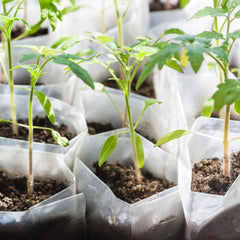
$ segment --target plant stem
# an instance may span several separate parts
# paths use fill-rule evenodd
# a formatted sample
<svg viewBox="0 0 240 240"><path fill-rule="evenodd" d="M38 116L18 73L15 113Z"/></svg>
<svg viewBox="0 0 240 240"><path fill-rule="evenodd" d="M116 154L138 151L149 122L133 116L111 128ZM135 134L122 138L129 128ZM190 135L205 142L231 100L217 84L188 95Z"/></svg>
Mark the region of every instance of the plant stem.
<svg viewBox="0 0 240 240"><path fill-rule="evenodd" d="M132 146L134 162L135 170L136 175L138 183L140 184L141 182L141 175L138 162L137 150L136 148L135 133L132 118L130 107L129 101L129 97L127 92L126 91L124 92L126 107L128 115L129 122L130 134L130 138Z"/></svg>
<svg viewBox="0 0 240 240"><path fill-rule="evenodd" d="M14 82L12 70L12 61L11 44L11 39L9 38L7 38L8 52L8 56L9 74L9 83L10 89L11 107L11 114L13 122L17 122L16 119L15 105L14 96ZM17 125L14 124L13 127L13 134L17 135L18 133Z"/></svg>
<svg viewBox="0 0 240 240"><path fill-rule="evenodd" d="M33 95L34 85L32 84L30 92L29 101L29 111L28 115L29 119L28 121L29 129L29 136L28 140L29 144L29 166L28 183L28 196L31 196L33 191L33 119L32 115L33 107Z"/></svg>

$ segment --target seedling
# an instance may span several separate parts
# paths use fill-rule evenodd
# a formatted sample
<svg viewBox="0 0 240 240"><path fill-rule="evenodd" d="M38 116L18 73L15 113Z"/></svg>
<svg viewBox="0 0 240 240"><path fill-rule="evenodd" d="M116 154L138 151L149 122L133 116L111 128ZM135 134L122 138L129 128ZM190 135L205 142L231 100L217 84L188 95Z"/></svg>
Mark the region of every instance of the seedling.
<svg viewBox="0 0 240 240"><path fill-rule="evenodd" d="M230 175L229 149L229 142L239 138L229 139L228 135L229 129L230 105L234 103L236 113L240 114L239 105L240 104L239 91L240 86L238 80L229 79L228 75L229 69L229 56L236 40L240 38L240 31L238 30L230 32L231 23L236 19L240 18L240 11L236 11L240 5L240 1L231 0L227 1L221 1L213 0L213 7L206 7L195 14L192 18L198 18L206 16L210 16L213 17L214 27L215 30L202 32L194 36L181 33L182 34L174 39L176 41L169 44L176 46L177 51L182 50L182 59L189 61L195 73L197 73L204 59L205 54L211 57L217 64L223 77L218 86L218 90L213 94L212 98L207 101L203 111L206 116L210 116L213 110L219 111L225 107L224 128L223 133L224 163L223 171L224 175ZM161 145L169 141L190 133L190 131L182 130L177 130L167 134L160 139L158 141L156 145ZM161 52L156 54L154 59L153 57L146 65L146 72L150 66L156 65L161 56ZM220 16L222 20L220 26L218 19Z"/></svg>

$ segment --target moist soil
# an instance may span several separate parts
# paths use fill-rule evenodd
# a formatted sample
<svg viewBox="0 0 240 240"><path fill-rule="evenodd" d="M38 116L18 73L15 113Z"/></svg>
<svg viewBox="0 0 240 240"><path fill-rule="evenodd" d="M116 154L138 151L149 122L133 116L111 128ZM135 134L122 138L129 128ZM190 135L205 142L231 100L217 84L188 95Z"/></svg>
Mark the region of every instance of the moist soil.
<svg viewBox="0 0 240 240"><path fill-rule="evenodd" d="M48 119L47 117L43 118L36 116L33 121L33 125L36 126L47 127L57 131L62 137L66 137L69 141L70 140L77 135L68 132L67 125L61 124L60 126L52 125ZM12 124L7 122L0 122L0 136L2 137L18 139L24 140L28 140L28 129L23 127L18 127L18 135L13 135L12 130ZM47 130L38 129L34 129L34 141L44 143L53 144L57 144L51 134L51 131ZM27 120L19 120L18 123L24 124L28 124Z"/></svg>
<svg viewBox="0 0 240 240"><path fill-rule="evenodd" d="M238 176L240 172L240 152L236 153L233 153L231 161L232 166L231 170L231 174L232 175L228 176L223 175L222 166L223 161L221 159L215 158L209 159L205 159L198 163L194 165L192 176L192 185L191 187L192 191L202 192L211 194L224 195Z"/></svg>
<svg viewBox="0 0 240 240"><path fill-rule="evenodd" d="M95 122L90 122L92 123L87 123L88 128L88 132L90 135L94 135L100 133L107 132L105 131L110 131L114 129L110 123L106 124L103 124Z"/></svg>
<svg viewBox="0 0 240 240"><path fill-rule="evenodd" d="M53 180L47 180L43 181L35 180L34 183L34 191L32 196L28 197L27 192L27 180L25 177L19 178L10 178L6 172L0 171L0 211L24 211L33 206L59 192L67 187L62 183L58 183Z"/></svg>
<svg viewBox="0 0 240 240"><path fill-rule="evenodd" d="M116 165L105 163L99 168L98 163L94 163L94 167L96 171L95 173L104 183L108 185L115 195L117 197L128 203L134 203L140 200L148 197L154 195L154 194L175 186L175 184L165 179L154 178L151 173L147 172L142 172L141 183L138 183L135 173L134 167L130 165L124 166L119 161Z"/></svg>

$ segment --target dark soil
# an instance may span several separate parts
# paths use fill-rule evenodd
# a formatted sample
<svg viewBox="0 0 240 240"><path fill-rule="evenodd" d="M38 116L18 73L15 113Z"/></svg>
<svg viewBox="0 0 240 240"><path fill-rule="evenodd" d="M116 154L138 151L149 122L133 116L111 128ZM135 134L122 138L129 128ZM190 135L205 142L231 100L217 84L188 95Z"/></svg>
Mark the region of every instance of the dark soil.
<svg viewBox="0 0 240 240"><path fill-rule="evenodd" d="M159 0L152 0L149 5L150 9L150 11L160 11L165 10L178 9L180 8L180 4L179 3L176 5L170 4L172 3L166 4L168 3L163 3Z"/></svg>
<svg viewBox="0 0 240 240"><path fill-rule="evenodd" d="M65 137L69 140L76 136L76 135L69 132L68 133L67 126L63 124L59 125L61 126L52 125L46 116L46 118L35 117L33 121L34 126L48 127L49 128L56 130L61 136ZM23 127L18 127L18 136L13 135L12 132L12 124L10 123L4 122L0 122L0 136L2 137L18 139L24 140L28 140L28 129ZM39 142L53 144L57 144L53 138L51 134L51 131L47 130L38 129L34 129L34 141ZM27 124L27 120L19 120L19 123L23 124Z"/></svg>
<svg viewBox="0 0 240 240"><path fill-rule="evenodd" d="M17 25L13 27L11 35L11 39L14 39L24 33L24 29L22 25ZM27 38L36 36L40 36L43 35L48 34L48 28L40 28L37 32L31 35L24 37ZM2 39L2 33L0 30L0 42Z"/></svg>
<svg viewBox="0 0 240 240"><path fill-rule="evenodd" d="M136 81L133 81L132 84L131 88L131 92L144 96L151 98L155 98L155 93L153 85L154 84L147 81L144 81L140 88L136 91L135 89L136 83ZM109 80L105 82L104 83L105 86L117 89L120 89L116 81L112 80Z"/></svg>
<svg viewBox="0 0 240 240"><path fill-rule="evenodd" d="M32 206L44 200L67 187L63 184L56 183L56 181L52 180L41 181L37 180L34 181L34 194L30 197L27 196L27 178L9 178L6 172L0 171L0 211L22 211L26 210Z"/></svg>
<svg viewBox="0 0 240 240"><path fill-rule="evenodd" d="M111 124L107 123L109 124L103 124L95 122L91 122L93 123L87 123L88 129L88 133L92 135L99 134L97 133L102 133L108 131L110 131L114 129Z"/></svg>
<svg viewBox="0 0 240 240"><path fill-rule="evenodd" d="M97 163L93 164L96 170L96 175L106 184L107 184L116 196L117 197L129 203L133 203L153 195L166 189L173 187L175 184L165 179L161 179L153 177L150 173L146 172L142 172L142 182L139 184L136 178L134 167L130 165L128 166L124 166L119 162L115 165L106 163L99 167Z"/></svg>
<svg viewBox="0 0 240 240"><path fill-rule="evenodd" d="M238 176L240 172L240 152L236 154L233 154L231 161L232 167L231 174L232 175L228 176L223 175L222 170L222 160L216 158L210 159L205 159L200 162L199 163L194 165L192 176L192 191L202 192L211 194L224 195Z"/></svg>

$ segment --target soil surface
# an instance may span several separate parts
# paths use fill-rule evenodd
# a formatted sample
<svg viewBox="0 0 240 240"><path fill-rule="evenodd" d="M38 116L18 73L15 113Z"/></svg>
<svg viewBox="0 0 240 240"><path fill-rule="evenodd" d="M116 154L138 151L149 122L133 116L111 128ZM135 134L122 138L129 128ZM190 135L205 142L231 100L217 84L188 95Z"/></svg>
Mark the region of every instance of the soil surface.
<svg viewBox="0 0 240 240"><path fill-rule="evenodd" d="M59 125L61 126L52 125L46 116L46 118L35 117L33 121L33 125L36 126L47 127L56 130L62 137L66 137L69 141L70 140L77 135L68 132L67 127L67 126L63 124ZM18 127L18 136L12 134L12 124L10 123L4 122L0 122L0 136L2 137L18 139L24 140L28 140L28 129L23 127ZM39 142L53 144L57 144L51 134L51 131L47 130L38 129L34 129L34 141ZM23 124L27 124L27 120L19 120L18 124L19 123Z"/></svg>
<svg viewBox="0 0 240 240"><path fill-rule="evenodd" d="M53 180L48 180L44 181L34 180L34 194L30 197L27 196L27 178L9 178L6 172L0 171L0 211L24 211L36 204L44 200L66 188L65 184L60 183L60 184Z"/></svg>
<svg viewBox="0 0 240 240"><path fill-rule="evenodd" d="M146 172L142 172L142 182L139 184L136 178L135 171L133 166L124 166L119 162L115 165L106 163L99 167L97 163L93 164L96 170L96 174L102 181L106 183L117 197L129 203L133 203L167 189L175 186L175 184L165 179L161 179L153 177L150 173Z"/></svg>
<svg viewBox="0 0 240 240"><path fill-rule="evenodd" d="M194 165L192 176L192 191L202 192L207 193L220 195L224 195L238 176L240 172L240 152L236 154L233 154L231 161L232 167L231 174L232 175L228 176L223 175L222 170L222 160L216 158L210 159L205 159L198 163Z"/></svg>
<svg viewBox="0 0 240 240"><path fill-rule="evenodd" d="M95 122L91 122L93 123L87 123L88 128L88 132L90 135L94 135L100 133L113 130L114 129L111 124L107 123L109 124L103 124Z"/></svg>

